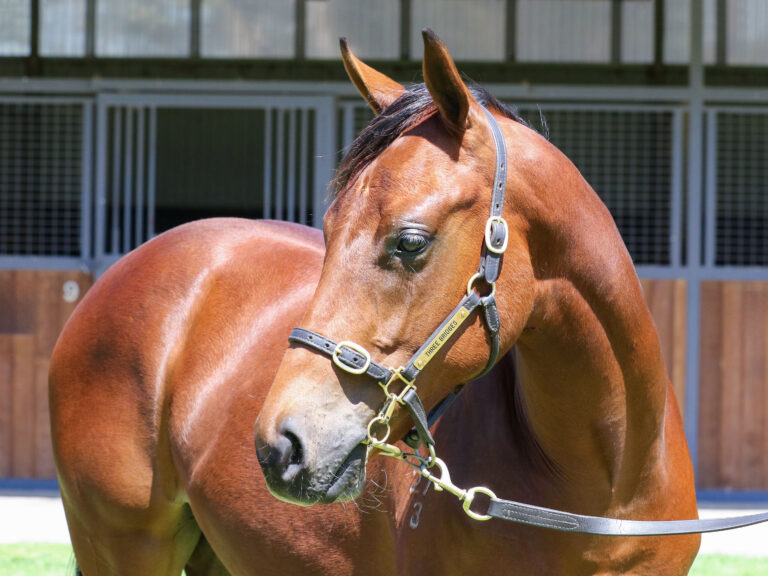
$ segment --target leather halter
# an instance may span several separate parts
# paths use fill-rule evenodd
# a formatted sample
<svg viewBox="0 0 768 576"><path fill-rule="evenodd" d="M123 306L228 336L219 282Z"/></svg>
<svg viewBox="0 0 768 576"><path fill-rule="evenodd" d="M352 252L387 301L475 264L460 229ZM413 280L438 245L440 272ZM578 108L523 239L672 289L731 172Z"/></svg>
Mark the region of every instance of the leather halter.
<svg viewBox="0 0 768 576"><path fill-rule="evenodd" d="M500 499L490 489L479 487L463 490L452 483L444 462L436 457L430 428L458 395L456 391L443 400L427 415L416 390L415 381L427 364L452 337L477 308L482 307L486 326L490 335L490 354L486 366L473 380L485 374L494 366L498 357L500 320L495 297L495 282L498 278L502 256L507 247L509 236L508 226L502 215L506 183L506 148L499 125L489 111L483 108L491 129L495 146L496 162L490 214L485 227L485 239L477 272L468 282L466 295L403 367L395 369L387 368L374 361L368 351L353 342L347 341L336 342L308 329L295 327L288 338L290 342L300 344L327 356L341 369L354 375L365 375L377 381L388 398L379 414L368 424L368 443L387 455L396 457L419 469L422 475L435 484L436 490L445 490L457 496L469 516L478 520L487 520L493 517L518 523L559 531L612 536L642 536L702 533L732 529L768 521L768 512L754 515L704 520L638 521L581 515ZM422 443L431 455L426 459L417 453L406 453L386 442L389 435L389 420L398 405L404 406L410 414L416 427L403 438L416 452ZM477 492L491 497L486 515L475 513L470 508ZM491 294L482 297L473 287L478 280L491 285ZM385 425L385 433L379 437L372 431L376 424ZM388 389L395 384L404 385L398 393ZM433 467L440 470L440 477L432 472Z"/></svg>
<svg viewBox="0 0 768 576"><path fill-rule="evenodd" d="M502 256L507 247L509 238L508 226L502 215L506 186L506 147L499 125L489 111L483 108L492 132L495 150L495 169L490 212L485 229L485 239L477 272L469 279L466 295L403 367L391 370L375 362L364 348L350 341L336 342L310 330L295 327L288 338L290 342L301 344L330 357L339 368L353 374L365 374L378 382L389 396L388 386L399 379L406 387L398 394L397 402L409 409L416 428L408 433L404 440L416 450L419 441L427 447L435 445L429 429L456 398L461 387L446 397L427 416L413 383L429 362L479 306L483 308L485 322L490 336L490 352L486 367L472 379L482 377L495 365L499 352L499 337L500 321L495 295L495 282L499 275ZM474 288L476 281L483 281L491 286L491 294L482 297Z"/></svg>

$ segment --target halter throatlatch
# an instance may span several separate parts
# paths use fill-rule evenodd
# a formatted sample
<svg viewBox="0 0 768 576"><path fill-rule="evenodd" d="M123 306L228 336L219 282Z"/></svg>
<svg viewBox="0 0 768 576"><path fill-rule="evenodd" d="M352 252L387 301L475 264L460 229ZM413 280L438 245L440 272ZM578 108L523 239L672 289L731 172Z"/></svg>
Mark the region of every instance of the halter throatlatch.
<svg viewBox="0 0 768 576"><path fill-rule="evenodd" d="M668 521L637 521L579 515L497 498L490 489L483 487L462 489L452 483L446 464L435 453L435 442L429 430L458 395L458 389L443 400L427 415L417 392L415 381L421 372L477 308L481 307L490 338L489 361L476 379L490 371L498 359L500 319L495 298L495 283L499 275L502 257L508 245L509 231L507 223L502 216L506 183L506 149L502 133L495 119L487 109L483 108L492 132L496 153L496 163L489 218L486 223L482 251L478 271L468 281L466 294L455 308L404 366L394 369L385 367L374 361L367 350L354 342L346 341L337 342L305 328L293 328L288 341L300 344L329 357L337 367L353 375L366 375L379 383L386 398L381 410L368 424L366 443L386 455L400 459L416 469L433 484L436 490L449 492L459 499L465 512L475 520L488 520L493 517L519 523L558 531L615 536L643 536L700 533L726 530L768 521L768 513L732 518ZM407 453L389 442L390 420L398 406L406 407L415 426L403 440L415 451ZM476 494L482 494L491 499L486 515L470 510ZM491 289L490 294L482 296L474 289L477 281L487 282ZM427 449L428 455L423 457L419 452L420 443Z"/></svg>

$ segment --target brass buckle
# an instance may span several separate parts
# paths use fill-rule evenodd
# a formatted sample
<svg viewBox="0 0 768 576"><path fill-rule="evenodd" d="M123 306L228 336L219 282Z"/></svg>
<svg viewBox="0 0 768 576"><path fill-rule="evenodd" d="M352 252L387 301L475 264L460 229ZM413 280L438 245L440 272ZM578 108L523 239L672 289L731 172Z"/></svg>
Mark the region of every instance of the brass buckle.
<svg viewBox="0 0 768 576"><path fill-rule="evenodd" d="M368 423L367 430L367 440L370 445L379 448L383 446L387 446L386 442L390 434L391 429L390 428L389 418L379 415L374 418ZM384 428L381 438L377 438L373 429L376 424L381 424Z"/></svg>
<svg viewBox="0 0 768 576"><path fill-rule="evenodd" d="M371 363L371 357L367 350L355 343L350 341L342 341L337 344L332 353L332 361L341 369L349 373L357 375L364 374L368 369ZM355 368L342 362L340 358L341 351L344 346L358 353L365 358L366 362L361 368Z"/></svg>
<svg viewBox="0 0 768 576"><path fill-rule="evenodd" d="M509 239L509 229L507 223L503 217L499 216L492 216L486 221L485 234L485 245L488 250L496 254L501 254L505 252L507 248ZM491 241L492 225L495 221L504 227L504 238L503 245L498 248L493 246Z"/></svg>

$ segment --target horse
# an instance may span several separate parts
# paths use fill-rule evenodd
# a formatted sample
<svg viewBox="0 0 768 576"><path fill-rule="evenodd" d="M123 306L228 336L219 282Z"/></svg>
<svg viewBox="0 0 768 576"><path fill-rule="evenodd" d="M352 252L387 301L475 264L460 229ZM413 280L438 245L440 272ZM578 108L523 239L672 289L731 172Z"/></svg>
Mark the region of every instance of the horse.
<svg viewBox="0 0 768 576"><path fill-rule="evenodd" d="M304 509L272 499L261 476L252 443L253 424L276 373L291 327L302 319L317 285L324 253L320 231L287 223L234 219L213 219L187 224L160 235L119 260L91 288L64 327L52 356L49 384L51 421L57 474L79 574L90 575L114 574L152 576L178 575L185 568L187 576L238 574L394 574L392 529L390 516L372 511L387 508L387 480L381 467L372 467L369 489L356 505L340 503L321 509Z"/></svg>
<svg viewBox="0 0 768 576"><path fill-rule="evenodd" d="M447 48L432 31L424 29L423 84L407 88L359 60L342 41L343 61L352 81L377 115L354 143L335 176L332 202L324 218L326 253L318 286L281 362L254 428L257 456L270 491L280 500L317 508L355 499L364 490L372 462L387 460L399 464L401 473L390 473L397 574L525 574L678 576L688 573L701 543L698 535L629 538L563 533L493 520L481 523L465 514L452 495L432 490L419 470L439 456L455 487L480 485L506 498L585 515L638 520L696 519L697 513L693 471L677 404L663 361L658 337L629 254L606 207L569 159L483 89L465 84ZM399 408L416 388L425 408L431 409L469 382L431 431L433 456L416 456L420 468L408 474L402 443L386 443L408 436L416 410ZM501 200L496 191L499 171L506 171L506 194ZM504 153L498 158L494 124L499 127ZM475 299L461 318L456 303ZM494 304L485 318L476 301ZM430 439L422 424L419 437Z"/></svg>

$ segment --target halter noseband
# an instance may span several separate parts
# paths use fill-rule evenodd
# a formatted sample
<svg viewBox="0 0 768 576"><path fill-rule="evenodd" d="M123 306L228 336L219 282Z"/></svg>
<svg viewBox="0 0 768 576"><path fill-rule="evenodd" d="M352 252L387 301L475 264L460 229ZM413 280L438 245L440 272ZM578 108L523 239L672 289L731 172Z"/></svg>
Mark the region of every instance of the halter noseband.
<svg viewBox="0 0 768 576"><path fill-rule="evenodd" d="M387 453L400 450L386 442L389 435L389 421L397 405L406 406L416 427L404 439L410 446L417 450L420 441L433 453L434 440L429 429L457 396L457 392L452 393L435 407L427 417L414 383L421 372L478 307L482 307L486 325L490 335L490 354L486 366L475 378L485 375L495 364L499 353L499 335L500 321L495 295L495 282L498 278L502 256L507 247L509 238L508 226L502 215L506 184L506 147L499 125L489 111L483 108L490 125L494 141L496 162L490 213L485 228L484 239L478 271L469 279L466 295L403 367L395 369L385 367L372 360L369 352L354 342L346 341L336 342L310 330L295 327L288 338L290 342L297 343L328 356L341 369L355 375L366 375L377 381L386 395L385 404L377 416L369 423L367 441L373 446ZM473 287L479 280L491 285L491 293L482 297ZM378 424L385 428L384 435L376 436L374 429ZM398 382L404 386L397 392L390 391L390 387Z"/></svg>

